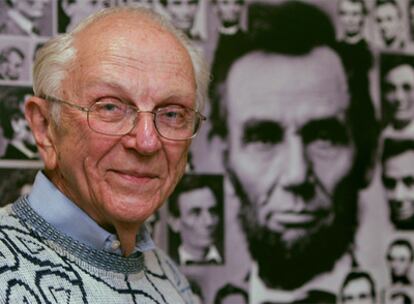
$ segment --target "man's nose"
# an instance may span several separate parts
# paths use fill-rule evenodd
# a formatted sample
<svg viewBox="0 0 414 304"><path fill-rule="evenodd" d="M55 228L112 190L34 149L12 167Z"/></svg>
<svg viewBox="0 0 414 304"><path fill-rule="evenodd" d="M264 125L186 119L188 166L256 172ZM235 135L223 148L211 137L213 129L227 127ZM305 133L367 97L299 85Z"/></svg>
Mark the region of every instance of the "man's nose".
<svg viewBox="0 0 414 304"><path fill-rule="evenodd" d="M305 148L301 138L298 135L288 136L285 148L282 153L284 153L282 170L280 180L280 184L284 187L292 187L300 185L304 183L307 177L307 174L309 169L309 165L305 155Z"/></svg>
<svg viewBox="0 0 414 304"><path fill-rule="evenodd" d="M206 211L202 213L201 220L205 226L211 226L215 224L215 216L211 213L212 212Z"/></svg>
<svg viewBox="0 0 414 304"><path fill-rule="evenodd" d="M406 200L405 199L407 195L407 189L405 185L401 182L397 182L395 190L395 200L400 201Z"/></svg>
<svg viewBox="0 0 414 304"><path fill-rule="evenodd" d="M133 138L133 142L132 143L135 149L140 153L147 155L151 154L160 149L161 145L161 140L157 130L155 126L153 117L154 113L144 112L137 112L136 124L129 134L131 134Z"/></svg>

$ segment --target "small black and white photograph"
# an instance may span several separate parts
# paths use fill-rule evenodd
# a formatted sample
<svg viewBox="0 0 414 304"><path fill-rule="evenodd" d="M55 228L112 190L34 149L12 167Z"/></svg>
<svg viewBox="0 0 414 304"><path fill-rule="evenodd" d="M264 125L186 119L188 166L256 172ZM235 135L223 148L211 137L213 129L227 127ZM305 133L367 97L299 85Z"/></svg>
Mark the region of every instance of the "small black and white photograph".
<svg viewBox="0 0 414 304"><path fill-rule="evenodd" d="M54 20L55 0L5 0L0 2L0 35L14 35L34 37L46 36L48 37L52 36L55 32Z"/></svg>
<svg viewBox="0 0 414 304"><path fill-rule="evenodd" d="M32 59L31 48L32 44L30 40L22 39L19 37L7 38L0 35L0 83L23 83L30 84L31 78L31 71Z"/></svg>
<svg viewBox="0 0 414 304"><path fill-rule="evenodd" d="M377 40L378 47L383 50L392 51L402 51L409 48L409 32L406 25L407 15L407 9L406 1L402 0L375 0L372 14L374 27L374 35Z"/></svg>
<svg viewBox="0 0 414 304"><path fill-rule="evenodd" d="M414 138L414 56L403 54L391 54L383 53L380 57L380 76L382 123L384 130L384 137L399 137Z"/></svg>
<svg viewBox="0 0 414 304"><path fill-rule="evenodd" d="M385 138L382 154L382 182L384 189L389 217L390 222L396 230L406 230L410 231L414 230L414 139L405 139Z"/></svg>
<svg viewBox="0 0 414 304"><path fill-rule="evenodd" d="M91 14L100 10L106 7L110 7L111 1L105 0L58 0L58 32L61 33L66 32L71 30L82 20Z"/></svg>
<svg viewBox="0 0 414 304"><path fill-rule="evenodd" d="M390 242L387 249L385 256L388 272L388 282L389 286L394 287L404 287L410 289L411 287L414 291L413 277L414 273L414 269L413 265L414 261L414 253L413 244L411 240L407 238L403 237L397 237Z"/></svg>
<svg viewBox="0 0 414 304"><path fill-rule="evenodd" d="M31 87L7 86L0 86L0 124L2 131L2 141L4 146L2 155L0 155L0 159L17 160L39 160L39 155L34 138L24 115L24 101L33 94Z"/></svg>
<svg viewBox="0 0 414 304"><path fill-rule="evenodd" d="M346 275L342 284L337 298L338 300L337 304L375 304L379 303L379 295L377 289L377 285L372 277L370 273L360 269L353 269ZM325 302L321 299L315 299L314 303L335 303L335 300L329 302Z"/></svg>
<svg viewBox="0 0 414 304"><path fill-rule="evenodd" d="M179 265L219 265L224 263L224 234L223 230L224 218L223 177L218 175L185 175L178 185L168 202L168 211L167 220L169 228L168 244L169 252L172 258L177 261Z"/></svg>

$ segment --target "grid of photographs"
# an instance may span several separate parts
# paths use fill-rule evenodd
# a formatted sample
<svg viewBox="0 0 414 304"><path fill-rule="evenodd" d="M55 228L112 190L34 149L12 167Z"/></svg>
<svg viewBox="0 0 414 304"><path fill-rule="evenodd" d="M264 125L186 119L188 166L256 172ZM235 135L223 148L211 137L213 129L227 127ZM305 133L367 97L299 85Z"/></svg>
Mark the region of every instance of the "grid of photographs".
<svg viewBox="0 0 414 304"><path fill-rule="evenodd" d="M414 1L409 0L142 0L0 0L0 204L5 205L28 193L38 170L43 166L33 137L24 116L24 102L32 93L32 69L37 50L51 37L72 30L83 18L105 7L141 5L157 11L166 16L191 39L206 57L212 74L205 111L208 120L192 143L187 172L169 201L147 221L155 242L172 257L189 279L193 290L204 304L309 303L361 303L410 303L414 301ZM329 110L344 108L343 120L325 119ZM312 62L319 62L325 68L315 70Z"/></svg>

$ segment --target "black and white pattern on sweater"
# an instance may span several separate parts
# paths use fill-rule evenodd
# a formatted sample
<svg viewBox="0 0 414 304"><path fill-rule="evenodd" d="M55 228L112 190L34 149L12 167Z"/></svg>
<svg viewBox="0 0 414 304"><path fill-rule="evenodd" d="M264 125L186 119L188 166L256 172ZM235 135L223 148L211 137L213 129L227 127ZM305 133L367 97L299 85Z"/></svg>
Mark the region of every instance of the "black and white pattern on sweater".
<svg viewBox="0 0 414 304"><path fill-rule="evenodd" d="M162 252L158 249L128 258L122 257L108 252L95 250L62 234L42 219L34 212L24 198L11 205L0 210L0 303L51 303L55 304L74 303L161 303L165 304L192 303L192 295L188 282L179 272L171 260Z"/></svg>

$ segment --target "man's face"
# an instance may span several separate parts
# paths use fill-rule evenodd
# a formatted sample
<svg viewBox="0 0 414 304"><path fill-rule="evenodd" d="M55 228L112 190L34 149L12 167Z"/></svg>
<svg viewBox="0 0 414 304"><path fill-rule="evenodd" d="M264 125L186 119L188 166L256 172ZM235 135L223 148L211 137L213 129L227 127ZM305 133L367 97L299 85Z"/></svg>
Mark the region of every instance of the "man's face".
<svg viewBox="0 0 414 304"><path fill-rule="evenodd" d="M362 4L349 1L350 0L344 0L340 2L339 9L339 14L342 25L346 36L354 36L360 34L362 29L364 19L363 8Z"/></svg>
<svg viewBox="0 0 414 304"><path fill-rule="evenodd" d="M7 78L11 80L17 80L21 77L24 65L24 60L19 53L12 51L8 56L7 62L8 62L6 71L5 73Z"/></svg>
<svg viewBox="0 0 414 304"><path fill-rule="evenodd" d="M404 224L414 224L414 151L410 151L394 156L393 156L385 161L383 171L383 182L390 210L390 215L392 222L398 226L404 226Z"/></svg>
<svg viewBox="0 0 414 304"><path fill-rule="evenodd" d="M258 52L251 53L240 59L234 64L227 79L228 133L228 169L245 208L242 214L247 233L260 244L262 252L274 246L279 248L278 253L291 260L294 247L297 252L297 258L302 259L307 255L307 248L312 245L320 233L329 231L335 217L339 217L334 211L335 189L349 173L352 167L355 148L345 121L345 112L349 103L345 75L337 55L327 48L317 48L308 55L292 57ZM353 188L348 194L357 191Z"/></svg>
<svg viewBox="0 0 414 304"><path fill-rule="evenodd" d="M87 114L62 104L60 125L53 130L53 151L46 157L46 168L52 180L59 189L84 210L99 224L105 228L111 229L126 224L140 224L158 209L172 191L184 171L190 141L172 141L161 138L156 131L151 113L137 113L138 117L137 124L131 132L123 136L102 135L93 131L88 127ZM126 12L105 18L92 25L77 35L75 46L78 49L76 63L63 83L63 99L88 107L98 101L110 101L119 100L138 107L141 111L152 111L164 105L179 105L194 108L196 91L195 79L190 58L182 46L172 36L151 23L145 18L139 18Z"/></svg>
<svg viewBox="0 0 414 304"><path fill-rule="evenodd" d="M401 29L400 17L398 12L398 8L392 4L383 4L378 6L376 10L376 19L380 33L382 38L386 43L390 43L398 36Z"/></svg>
<svg viewBox="0 0 414 304"><path fill-rule="evenodd" d="M179 228L178 228L183 246L188 249L199 250L205 250L214 243L215 236L219 222L218 207L216 199L210 188L205 187L186 192L180 195L178 201L178 206L180 211Z"/></svg>
<svg viewBox="0 0 414 304"><path fill-rule="evenodd" d="M392 120L404 123L408 123L414 119L414 68L407 64L403 64L391 69L385 77L384 99L393 115Z"/></svg>
<svg viewBox="0 0 414 304"><path fill-rule="evenodd" d="M349 282L344 288L341 295L342 299L342 304L373 304L375 300L372 296L371 291L371 285L369 281L365 278L359 278Z"/></svg>
<svg viewBox="0 0 414 304"><path fill-rule="evenodd" d="M217 0L216 3L217 7L218 15L222 23L226 24L238 24L240 19L241 12L243 7L243 0Z"/></svg>
<svg viewBox="0 0 414 304"><path fill-rule="evenodd" d="M390 250L388 257L388 261L390 269L391 272L393 276L398 277L404 277L408 275L412 263L410 250L405 246L403 245L394 245Z"/></svg>
<svg viewBox="0 0 414 304"><path fill-rule="evenodd" d="M27 18L33 20L38 19L43 17L44 13L44 6L49 3L50 0L13 0L14 8Z"/></svg>
<svg viewBox="0 0 414 304"><path fill-rule="evenodd" d="M198 5L199 0L167 0L167 4L166 8L170 15L175 26L182 30L187 32L191 30L193 26L195 17L197 11Z"/></svg>

